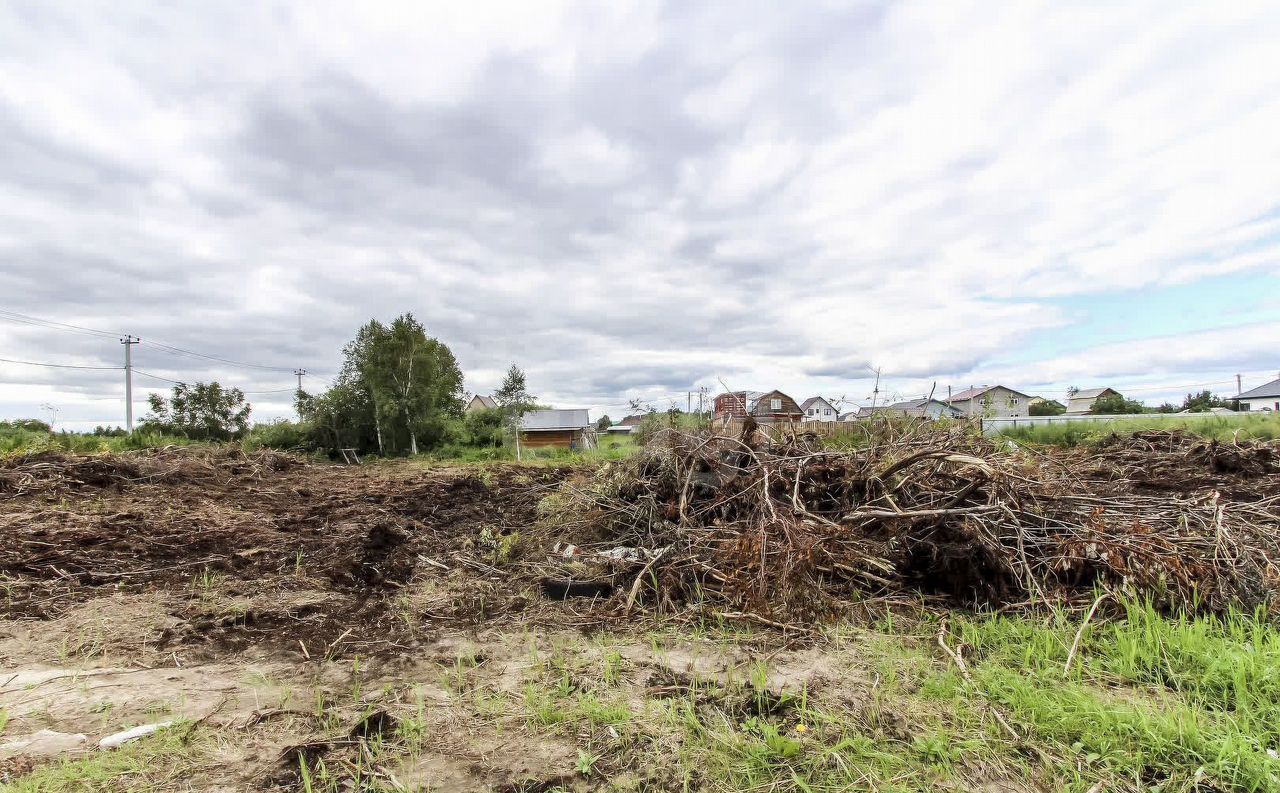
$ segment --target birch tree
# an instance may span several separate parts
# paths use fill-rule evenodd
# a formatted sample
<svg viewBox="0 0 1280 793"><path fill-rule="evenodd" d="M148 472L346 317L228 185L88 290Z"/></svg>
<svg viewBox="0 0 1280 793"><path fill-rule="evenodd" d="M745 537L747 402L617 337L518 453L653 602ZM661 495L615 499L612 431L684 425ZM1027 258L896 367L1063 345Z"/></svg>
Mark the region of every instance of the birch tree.
<svg viewBox="0 0 1280 793"><path fill-rule="evenodd" d="M455 358L447 346L428 336L424 327L410 314L404 314L387 326L374 321L365 326L366 337L361 365L361 373L371 392L380 426L395 427L397 439L407 439L409 454L419 454L419 441L424 430L438 435L445 418L460 415L462 404L462 375Z"/></svg>
<svg viewBox="0 0 1280 793"><path fill-rule="evenodd" d="M462 416L462 374L448 346L428 336L424 327L409 313L386 325L374 319L360 328L354 340L344 347L344 362L332 388L315 398L302 393L299 398L299 411L323 436L323 442L335 451L345 445L365 453L374 449L382 456L407 451L413 454L442 440L448 419Z"/></svg>

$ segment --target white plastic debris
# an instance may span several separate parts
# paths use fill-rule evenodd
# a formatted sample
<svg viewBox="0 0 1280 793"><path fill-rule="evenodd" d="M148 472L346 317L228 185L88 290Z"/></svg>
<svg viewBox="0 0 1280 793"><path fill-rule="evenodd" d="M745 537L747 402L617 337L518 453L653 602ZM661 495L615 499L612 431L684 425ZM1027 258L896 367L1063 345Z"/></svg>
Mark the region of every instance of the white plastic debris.
<svg viewBox="0 0 1280 793"><path fill-rule="evenodd" d="M143 725L107 736L100 740L98 745L100 749L111 749L154 733L172 725L172 720Z"/></svg>

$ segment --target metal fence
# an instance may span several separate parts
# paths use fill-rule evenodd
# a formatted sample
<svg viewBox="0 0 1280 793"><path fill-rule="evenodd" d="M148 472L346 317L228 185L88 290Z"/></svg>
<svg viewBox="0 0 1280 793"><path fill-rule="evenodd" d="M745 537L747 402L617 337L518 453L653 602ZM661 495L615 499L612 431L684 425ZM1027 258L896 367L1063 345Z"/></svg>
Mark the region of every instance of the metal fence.
<svg viewBox="0 0 1280 793"><path fill-rule="evenodd" d="M1064 415L1025 417L993 417L980 419L983 435L994 435L1010 429L1047 425L1086 422L1139 420L1144 421L1183 420L1201 418L1217 418L1223 415L1210 413L1143 413L1135 414Z"/></svg>

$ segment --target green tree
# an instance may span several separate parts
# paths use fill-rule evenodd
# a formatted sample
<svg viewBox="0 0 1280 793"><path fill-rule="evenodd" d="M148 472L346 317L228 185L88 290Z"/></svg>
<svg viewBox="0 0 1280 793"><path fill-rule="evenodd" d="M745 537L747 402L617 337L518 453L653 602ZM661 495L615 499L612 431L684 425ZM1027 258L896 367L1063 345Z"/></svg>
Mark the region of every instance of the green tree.
<svg viewBox="0 0 1280 793"><path fill-rule="evenodd" d="M467 413L463 420L463 430L464 436L462 440L467 446L492 448L501 447L503 440L504 426L504 417L502 411L497 409L483 409Z"/></svg>
<svg viewBox="0 0 1280 793"><path fill-rule="evenodd" d="M336 452L344 447L384 455L406 452L415 454L422 448L441 444L462 415L462 375L454 356L445 344L427 335L425 328L409 313L386 325L373 319L359 329L354 339L343 348L344 361L332 387L316 397L300 391L296 400L300 416L311 425L317 444Z"/></svg>
<svg viewBox="0 0 1280 793"><path fill-rule="evenodd" d="M1189 410L1193 412L1204 412L1214 408L1229 408L1233 406L1231 401L1225 400L1211 393L1211 391L1207 389L1197 393L1189 393L1184 397L1181 410Z"/></svg>
<svg viewBox="0 0 1280 793"><path fill-rule="evenodd" d="M537 402L536 397L528 392L525 373L516 364L512 363L507 372L499 389L494 392L493 397L500 409L522 413L535 407Z"/></svg>
<svg viewBox="0 0 1280 793"><path fill-rule="evenodd" d="M513 362L507 372L500 387L494 392L493 397L503 415L505 425L511 433L518 432L523 414L538 407L536 397L528 392L525 373Z"/></svg>
<svg viewBox="0 0 1280 793"><path fill-rule="evenodd" d="M1055 400L1046 400L1041 402L1035 403L1029 406L1028 411L1030 416L1053 416L1065 414L1066 406Z"/></svg>
<svg viewBox="0 0 1280 793"><path fill-rule="evenodd" d="M452 353L448 347L427 335L424 327L410 314L404 314L385 327L374 320L366 326L367 339L361 352L360 373L372 396L380 435L383 427L393 428L398 444L407 438L409 454L418 454L420 438L433 446L445 437L447 418L460 416L462 411L462 374Z"/></svg>
<svg viewBox="0 0 1280 793"><path fill-rule="evenodd" d="M193 387L181 383L174 386L170 397L166 399L158 393L151 393L148 397L150 412L143 420L144 427L199 440L229 440L240 437L247 432L251 406L245 400L243 392L236 388L225 388L215 381L206 384L197 382Z"/></svg>
<svg viewBox="0 0 1280 793"><path fill-rule="evenodd" d="M612 425L612 421L606 413L598 419L596 423L596 430L602 432L608 429Z"/></svg>
<svg viewBox="0 0 1280 793"><path fill-rule="evenodd" d="M1145 406L1140 401L1125 399L1121 394L1110 394L1097 398L1088 412L1095 415L1134 414L1138 414L1146 412Z"/></svg>

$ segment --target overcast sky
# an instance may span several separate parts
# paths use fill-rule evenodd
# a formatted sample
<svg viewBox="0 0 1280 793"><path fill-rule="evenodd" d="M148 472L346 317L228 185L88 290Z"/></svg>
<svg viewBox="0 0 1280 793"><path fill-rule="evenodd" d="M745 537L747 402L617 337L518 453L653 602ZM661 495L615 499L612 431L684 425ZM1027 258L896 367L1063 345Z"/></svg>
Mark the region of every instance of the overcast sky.
<svg viewBox="0 0 1280 793"><path fill-rule="evenodd" d="M871 393L870 366L883 370L882 399L994 382L1059 398L1065 386L1112 386L1153 404L1202 384L1232 394L1236 372L1250 388L1280 374L1280 3L583 3L52 3L37 1L0 4L0 310L143 339L133 350L139 370L173 380L217 379L251 392L258 420L289 413L289 389L300 365L314 390L336 371L342 346L364 321L411 311L456 352L471 392L489 392L513 360L528 371L531 389L547 403L620 415L631 396L667 403L700 386L787 390L799 399L818 393L862 403ZM71 429L123 421L121 371L0 364L0 417L46 416ZM123 352L115 336L24 323L0 317L0 358L84 366L120 366ZM265 368L249 368L175 354L151 341ZM139 375L135 398L167 383Z"/></svg>

